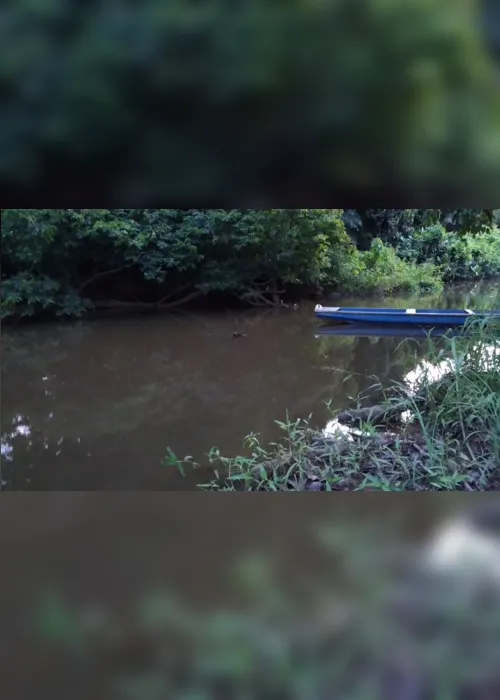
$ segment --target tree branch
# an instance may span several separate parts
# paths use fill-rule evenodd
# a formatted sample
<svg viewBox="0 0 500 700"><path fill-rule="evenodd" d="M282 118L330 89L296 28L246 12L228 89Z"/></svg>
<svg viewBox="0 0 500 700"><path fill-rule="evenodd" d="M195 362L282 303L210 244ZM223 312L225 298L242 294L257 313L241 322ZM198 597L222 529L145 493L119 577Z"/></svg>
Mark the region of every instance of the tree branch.
<svg viewBox="0 0 500 700"><path fill-rule="evenodd" d="M116 300L110 299L112 300L97 300L93 302L93 309L139 309L152 309L156 307L156 302L124 301Z"/></svg>
<svg viewBox="0 0 500 700"><path fill-rule="evenodd" d="M177 307L203 295L203 292L199 290L195 290L186 296L180 299L170 302L166 304L161 301L156 303L156 308L161 309L171 309Z"/></svg>
<svg viewBox="0 0 500 700"><path fill-rule="evenodd" d="M244 294L239 297L246 302L254 306L269 306L274 307L278 306L279 302L279 293L269 292L273 295L274 299L269 299L262 293L254 289L244 293Z"/></svg>
<svg viewBox="0 0 500 700"><path fill-rule="evenodd" d="M133 262L134 263L129 263L120 267L98 273L88 279L80 286L78 291L80 292L86 287L96 280L102 277L120 272L126 269L133 267L137 263Z"/></svg>
<svg viewBox="0 0 500 700"><path fill-rule="evenodd" d="M203 295L202 291L196 290L184 297L168 303L162 303L162 300L155 302L132 302L116 300L102 301L94 301L94 309L119 309L156 310L154 309L160 310L173 309L194 299Z"/></svg>
<svg viewBox="0 0 500 700"><path fill-rule="evenodd" d="M176 295L189 289L193 286L191 283L189 283L178 288L171 292L170 292L157 302L156 302L159 306L165 304L163 303L170 299Z"/></svg>

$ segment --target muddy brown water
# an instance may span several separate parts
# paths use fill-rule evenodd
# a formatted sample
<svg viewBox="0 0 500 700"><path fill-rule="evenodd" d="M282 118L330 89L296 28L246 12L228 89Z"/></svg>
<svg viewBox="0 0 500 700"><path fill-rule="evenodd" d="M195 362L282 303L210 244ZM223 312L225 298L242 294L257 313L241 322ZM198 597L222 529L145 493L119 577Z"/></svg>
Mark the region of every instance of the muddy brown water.
<svg viewBox="0 0 500 700"><path fill-rule="evenodd" d="M250 432L260 433L263 442L278 438L281 431L273 421L305 417L312 412L314 425L325 429L332 415L324 402L331 401L331 408L352 406L352 397L373 385L376 377L385 385L392 380L403 381L427 354L427 341L421 338L336 336L314 337L318 325L310 302L295 310L233 312L226 311L98 320L62 324L52 323L4 328L2 335L2 488L8 490L191 490L211 476L209 467L182 477L175 468L161 464L169 446L179 458L189 455L206 465L209 448L216 446L227 456L241 453L244 436ZM400 297L389 300L335 298L335 304L365 306L397 306L472 307L489 302L499 288L497 281L465 287L455 287L433 298Z"/></svg>

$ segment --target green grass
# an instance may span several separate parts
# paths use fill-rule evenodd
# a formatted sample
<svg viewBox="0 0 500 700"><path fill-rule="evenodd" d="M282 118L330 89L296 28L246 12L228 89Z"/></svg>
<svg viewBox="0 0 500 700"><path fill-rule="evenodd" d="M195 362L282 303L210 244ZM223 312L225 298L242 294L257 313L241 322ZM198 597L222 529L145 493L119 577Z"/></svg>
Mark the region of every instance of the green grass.
<svg viewBox="0 0 500 700"><path fill-rule="evenodd" d="M281 440L263 446L258 435L250 434L244 440L244 454L228 458L214 447L207 457L214 470L214 478L198 488L215 491L323 491L380 490L385 491L422 490L495 490L500 488L500 328L497 323L473 322L462 335L442 339L428 338L427 358L408 379L407 383L371 387L383 395L382 405L387 414L375 420L367 419L347 427L338 425L339 432L335 438L312 428L311 418L276 422L283 432ZM171 451L166 463L177 465L180 470L198 465L179 461Z"/></svg>

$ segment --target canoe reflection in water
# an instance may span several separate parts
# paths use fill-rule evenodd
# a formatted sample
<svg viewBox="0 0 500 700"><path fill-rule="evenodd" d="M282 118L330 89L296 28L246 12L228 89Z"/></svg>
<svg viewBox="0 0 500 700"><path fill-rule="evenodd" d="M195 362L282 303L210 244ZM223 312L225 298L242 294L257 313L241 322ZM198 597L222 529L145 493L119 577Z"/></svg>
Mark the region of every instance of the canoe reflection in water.
<svg viewBox="0 0 500 700"><path fill-rule="evenodd" d="M320 337L327 335L339 336L380 337L423 338L430 336L446 336L456 335L463 333L463 329L457 328L429 328L412 325L404 325L362 324L353 323L350 324L326 326L316 329L315 336Z"/></svg>

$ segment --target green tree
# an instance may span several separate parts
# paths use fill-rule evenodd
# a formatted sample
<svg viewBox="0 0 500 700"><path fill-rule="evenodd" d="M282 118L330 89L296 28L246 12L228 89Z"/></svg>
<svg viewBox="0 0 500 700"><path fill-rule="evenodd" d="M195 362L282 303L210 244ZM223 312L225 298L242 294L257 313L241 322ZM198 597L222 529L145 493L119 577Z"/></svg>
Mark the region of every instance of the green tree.
<svg viewBox="0 0 500 700"><path fill-rule="evenodd" d="M66 314L78 314L96 303L103 292L105 302L118 296L124 302L162 307L179 303L212 291L230 293L254 303L275 303L282 292L282 286L299 285L314 288L337 277L344 258L354 249L344 229L341 209L274 209L270 210L234 209L31 209L3 209L2 214L2 313L30 315L45 310Z"/></svg>
<svg viewBox="0 0 500 700"><path fill-rule="evenodd" d="M494 224L493 209L371 209L345 210L344 217L348 230L354 233L361 248L368 248L373 238L379 238L393 245L399 245L406 243L406 247L411 248L411 241L413 234L417 229L438 224L443 226L447 229L459 233L477 233L491 229Z"/></svg>

